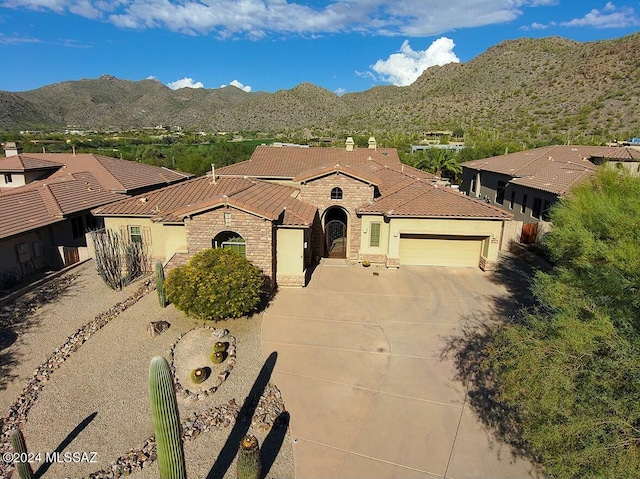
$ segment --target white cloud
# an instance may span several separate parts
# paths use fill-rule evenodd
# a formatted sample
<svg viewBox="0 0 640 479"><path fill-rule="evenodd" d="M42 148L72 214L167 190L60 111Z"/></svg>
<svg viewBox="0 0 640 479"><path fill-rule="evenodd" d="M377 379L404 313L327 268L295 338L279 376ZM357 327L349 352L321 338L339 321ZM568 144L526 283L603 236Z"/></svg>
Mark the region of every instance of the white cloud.
<svg viewBox="0 0 640 479"><path fill-rule="evenodd" d="M240 82L239 81L234 79L234 80L229 83L228 85L226 84L221 85L220 88L223 88L230 85L235 87L246 92L251 92L252 87L248 85L244 85Z"/></svg>
<svg viewBox="0 0 640 479"><path fill-rule="evenodd" d="M551 26L555 26L556 22L551 21L553 22L551 22L547 24L543 24L536 22L535 22L530 25L520 27L521 30L529 31L530 30L542 30L546 29Z"/></svg>
<svg viewBox="0 0 640 479"><path fill-rule="evenodd" d="M183 88L204 88L203 82L194 82L193 78L185 77L185 78L168 83L167 82L167 86L171 89L175 90Z"/></svg>
<svg viewBox="0 0 640 479"><path fill-rule="evenodd" d="M214 34L222 37L239 36L257 39L274 34L291 34L312 37L324 34L342 32L355 32L374 35L433 36L455 29L499 24L512 21L522 15L524 8L557 4L558 0L484 0L471 2L467 0L449 0L445 3L435 0L329 0L323 2L310 2L302 0L100 0L0 0L0 5L11 8L49 9L59 13L67 11L89 18L103 18L123 28L161 28L193 35Z"/></svg>
<svg viewBox="0 0 640 479"><path fill-rule="evenodd" d="M426 69L431 66L437 65L441 66L450 63L460 61L453 51L455 45L452 39L441 37L433 42L426 50L420 50L416 51L411 48L408 40L404 40L399 53L391 54L387 60L378 60L371 68L386 82L391 83L397 86L407 86L414 82L422 73Z"/></svg>
<svg viewBox="0 0 640 479"><path fill-rule="evenodd" d="M570 21L561 23L562 26L575 27L581 27L585 26L599 28L626 28L640 25L640 19L636 14L634 8L629 6L617 7L610 1L601 10L593 9L582 18L575 18Z"/></svg>
<svg viewBox="0 0 640 479"><path fill-rule="evenodd" d="M12 44L35 43L41 43L41 40L35 38L27 37L16 35L9 36L4 34L0 32L0 44Z"/></svg>
<svg viewBox="0 0 640 479"><path fill-rule="evenodd" d="M345 94L346 93L346 89L342 88L337 88L334 92L336 95L341 96Z"/></svg>

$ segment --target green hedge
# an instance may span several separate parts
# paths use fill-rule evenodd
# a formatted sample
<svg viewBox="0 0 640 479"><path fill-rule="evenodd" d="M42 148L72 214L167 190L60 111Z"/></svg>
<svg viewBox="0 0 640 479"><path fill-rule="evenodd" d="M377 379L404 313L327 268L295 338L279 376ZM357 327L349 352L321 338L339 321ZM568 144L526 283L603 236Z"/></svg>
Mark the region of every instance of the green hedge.
<svg viewBox="0 0 640 479"><path fill-rule="evenodd" d="M169 272L165 283L168 300L186 314L200 319L217 321L223 319L240 317L254 310L259 303L264 284L264 277L261 271L238 254L226 249L208 249L197 254L186 264Z"/></svg>

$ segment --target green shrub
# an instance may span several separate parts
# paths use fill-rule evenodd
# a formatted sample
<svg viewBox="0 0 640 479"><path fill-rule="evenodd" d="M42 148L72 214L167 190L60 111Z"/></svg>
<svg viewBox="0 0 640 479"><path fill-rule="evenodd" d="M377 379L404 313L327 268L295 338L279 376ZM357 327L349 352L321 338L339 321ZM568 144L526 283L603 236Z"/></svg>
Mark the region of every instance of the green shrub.
<svg viewBox="0 0 640 479"><path fill-rule="evenodd" d="M264 284L264 277L260 270L238 254L226 249L209 249L196 254L187 264L170 271L165 283L168 300L185 313L200 319L216 321L227 318L237 318L249 313L258 305Z"/></svg>

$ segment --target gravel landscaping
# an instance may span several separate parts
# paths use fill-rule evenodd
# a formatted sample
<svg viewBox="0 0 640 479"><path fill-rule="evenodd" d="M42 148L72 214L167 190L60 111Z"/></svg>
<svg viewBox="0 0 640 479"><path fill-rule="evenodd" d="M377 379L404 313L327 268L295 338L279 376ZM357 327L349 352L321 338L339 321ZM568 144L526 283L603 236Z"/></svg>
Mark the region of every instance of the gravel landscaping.
<svg viewBox="0 0 640 479"><path fill-rule="evenodd" d="M95 274L93 261L64 274L57 284L49 283L19 300L0 311L0 318L9 317L0 325L17 336L10 345L0 344L0 367L8 373L0 384L0 402L6 411L3 430L13 421L20 423L30 452L96 452L92 462L33 464L43 477L119 477L158 478L148 400L148 367L152 356L163 355L169 359L179 337L201 325L170 306L161 310L154 291L148 294L149 281L141 280L120 292L110 291ZM263 359L260 350L260 314L249 318L220 322L210 326L228 330L235 340L235 361L225 381L207 396L178 395L189 478L235 477L234 459L241 436L249 431L264 442L265 477L293 478L293 454L288 429L288 418L279 390L269 381L273 363ZM147 329L150 321L167 321L172 326L165 332L152 339ZM9 477L10 468L0 463L0 477ZM8 446L3 436L2 451ZM188 350L179 353L188 358Z"/></svg>

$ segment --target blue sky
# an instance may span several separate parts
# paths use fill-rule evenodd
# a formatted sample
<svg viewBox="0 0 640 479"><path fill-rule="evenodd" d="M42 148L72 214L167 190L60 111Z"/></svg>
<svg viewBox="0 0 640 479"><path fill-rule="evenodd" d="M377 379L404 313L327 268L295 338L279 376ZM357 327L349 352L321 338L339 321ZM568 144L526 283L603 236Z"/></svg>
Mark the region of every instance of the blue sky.
<svg viewBox="0 0 640 479"><path fill-rule="evenodd" d="M337 93L360 91L384 84L409 85L430 65L469 61L500 41L524 37L560 36L582 42L620 37L640 30L640 1L544 0L330 0L46 0L0 0L0 56L3 66L0 78L0 91L25 91L61 81L94 78L107 74L129 80L153 78L172 88L187 87L218 88L229 83L249 91L273 91L292 88L303 82L310 82Z"/></svg>

